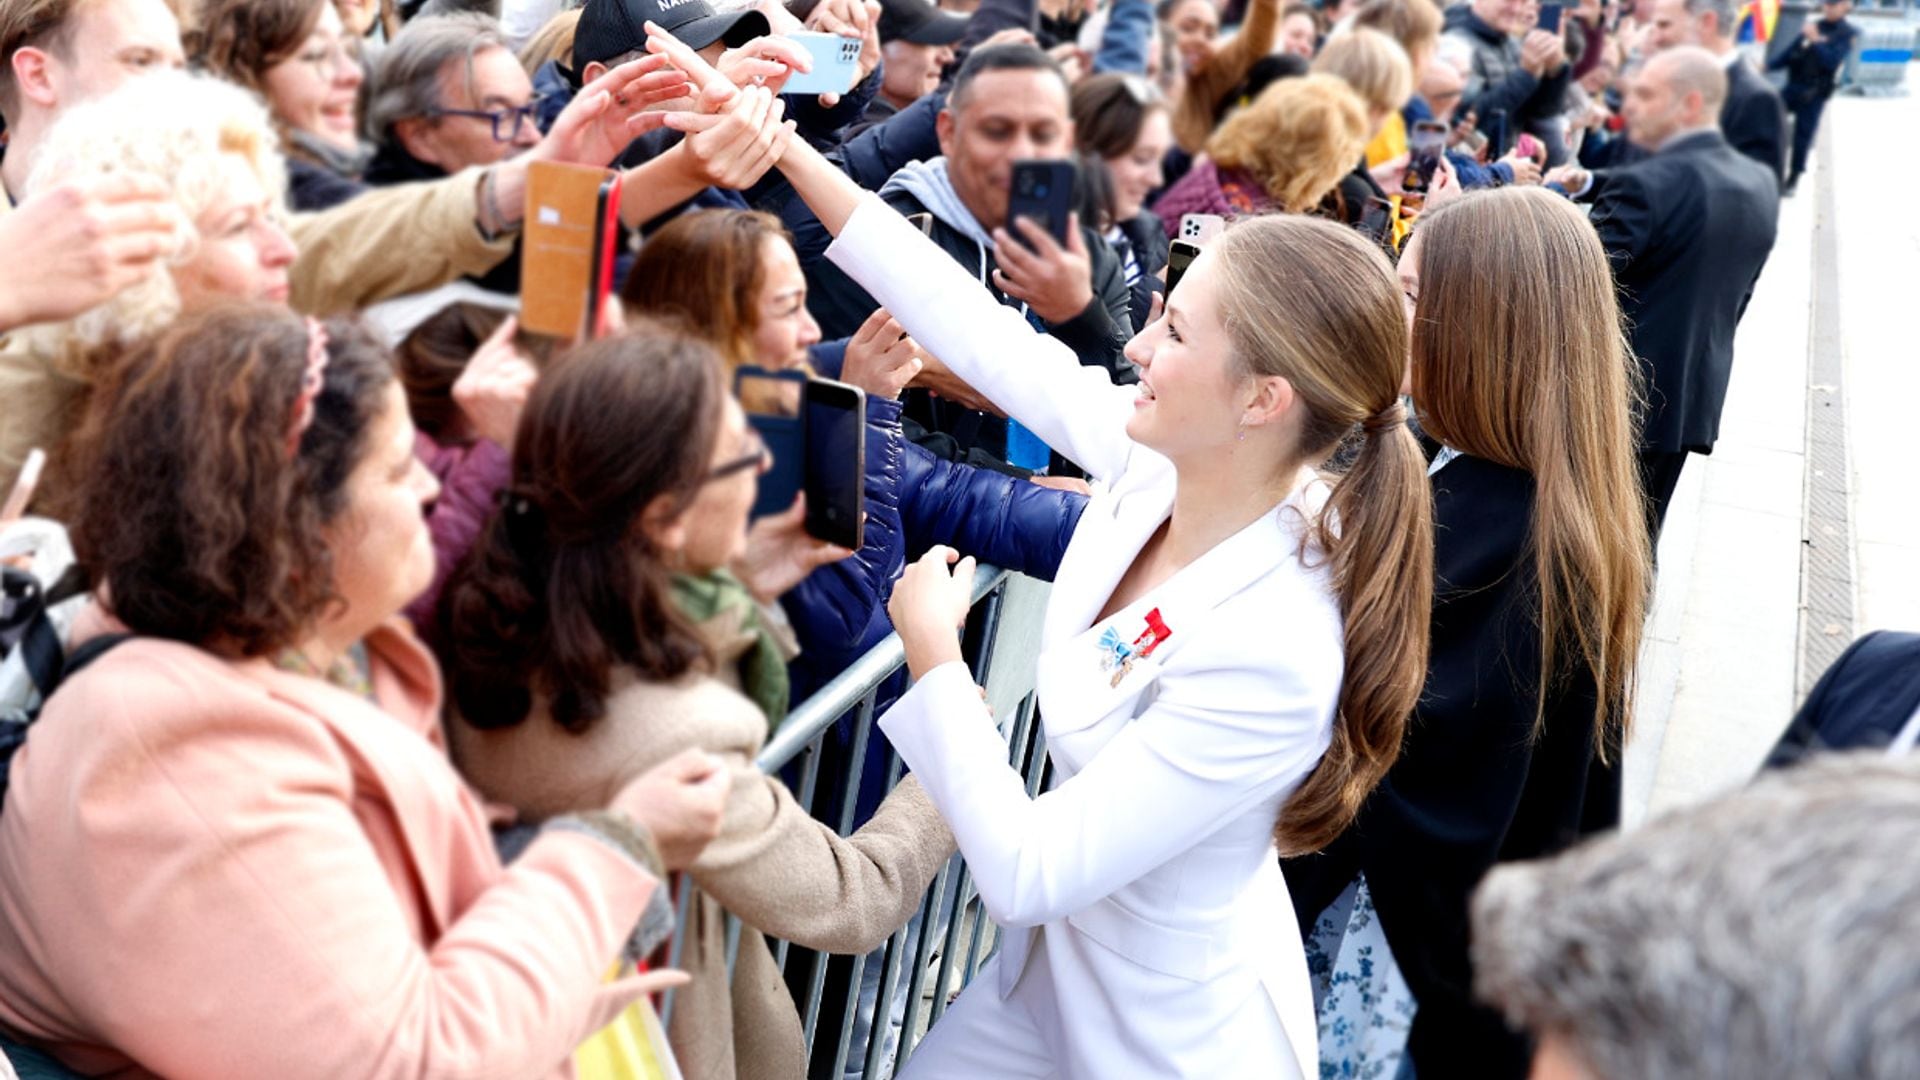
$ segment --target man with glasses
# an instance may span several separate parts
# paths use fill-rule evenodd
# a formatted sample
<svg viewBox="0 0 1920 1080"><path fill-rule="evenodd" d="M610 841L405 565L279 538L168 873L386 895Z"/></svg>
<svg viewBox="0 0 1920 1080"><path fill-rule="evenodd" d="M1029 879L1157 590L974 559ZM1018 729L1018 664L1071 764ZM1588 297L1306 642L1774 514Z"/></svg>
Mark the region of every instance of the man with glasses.
<svg viewBox="0 0 1920 1080"><path fill-rule="evenodd" d="M408 24L382 53L368 107L368 127L380 144L365 177L370 184L381 185L445 176L471 166L491 164L531 149L541 138L533 119L533 86L513 55L497 22L477 12L421 17Z"/></svg>

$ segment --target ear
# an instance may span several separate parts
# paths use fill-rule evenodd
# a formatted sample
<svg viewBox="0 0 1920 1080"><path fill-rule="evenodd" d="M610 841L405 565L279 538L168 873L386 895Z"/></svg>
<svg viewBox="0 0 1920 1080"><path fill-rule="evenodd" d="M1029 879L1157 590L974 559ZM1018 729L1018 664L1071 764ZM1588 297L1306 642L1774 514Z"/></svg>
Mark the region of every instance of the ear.
<svg viewBox="0 0 1920 1080"><path fill-rule="evenodd" d="M423 117L410 117L396 122L393 127L393 136L407 153L425 163L442 167L432 135L435 129L431 121Z"/></svg>
<svg viewBox="0 0 1920 1080"><path fill-rule="evenodd" d="M57 107L59 103L50 71L51 57L46 51L35 47L23 47L16 50L11 61L13 77L21 99L49 109Z"/></svg>
<svg viewBox="0 0 1920 1080"><path fill-rule="evenodd" d="M1247 427L1263 426L1279 422L1291 408L1295 399L1295 393L1288 379L1277 376L1257 376L1251 380L1252 395L1244 409L1242 419Z"/></svg>
<svg viewBox="0 0 1920 1080"><path fill-rule="evenodd" d="M609 69L605 63L598 61L590 61L580 74L582 87L591 83L606 73Z"/></svg>
<svg viewBox="0 0 1920 1080"><path fill-rule="evenodd" d="M942 156L949 156L952 152L951 145L955 129L955 122L950 108L942 108L936 118L936 132Z"/></svg>
<svg viewBox="0 0 1920 1080"><path fill-rule="evenodd" d="M688 529L683 508L677 507L672 496L664 494L651 499L640 515L635 527L661 552L678 552L684 550L688 540Z"/></svg>

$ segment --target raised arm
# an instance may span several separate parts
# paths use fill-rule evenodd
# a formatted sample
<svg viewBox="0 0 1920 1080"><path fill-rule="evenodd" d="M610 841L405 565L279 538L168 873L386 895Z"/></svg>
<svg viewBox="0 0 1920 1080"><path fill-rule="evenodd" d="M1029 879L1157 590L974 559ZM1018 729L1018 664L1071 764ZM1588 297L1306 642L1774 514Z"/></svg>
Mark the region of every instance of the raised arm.
<svg viewBox="0 0 1920 1080"><path fill-rule="evenodd" d="M1133 445L1123 429L1136 392L1113 385L1104 368L1083 368L1069 347L1034 330L1019 313L997 301L931 241L802 141L789 139L778 165L825 229L837 238L827 256L889 310L915 340L1006 413L1098 478L1111 481L1126 469ZM707 96L722 77L682 43L649 24L649 49L666 53ZM691 130L703 123L703 117L677 112L668 116L668 126Z"/></svg>

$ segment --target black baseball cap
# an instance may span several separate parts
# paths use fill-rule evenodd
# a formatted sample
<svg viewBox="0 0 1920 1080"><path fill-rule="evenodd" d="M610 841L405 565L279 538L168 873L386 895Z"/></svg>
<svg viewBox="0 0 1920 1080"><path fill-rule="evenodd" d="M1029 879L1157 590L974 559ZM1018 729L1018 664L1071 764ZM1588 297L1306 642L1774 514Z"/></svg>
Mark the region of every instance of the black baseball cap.
<svg viewBox="0 0 1920 1080"><path fill-rule="evenodd" d="M652 21L697 51L719 41L733 48L770 33L770 24L763 14L753 9L720 15L707 0L588 0L583 6L574 39L572 58L574 71L581 73L590 62L608 63L636 50L644 50L646 43L645 23Z"/></svg>
<svg viewBox="0 0 1920 1080"><path fill-rule="evenodd" d="M882 42L901 41L917 45L942 46L958 44L965 35L969 20L968 16L942 10L929 0L882 0L882 11L879 23L879 36Z"/></svg>

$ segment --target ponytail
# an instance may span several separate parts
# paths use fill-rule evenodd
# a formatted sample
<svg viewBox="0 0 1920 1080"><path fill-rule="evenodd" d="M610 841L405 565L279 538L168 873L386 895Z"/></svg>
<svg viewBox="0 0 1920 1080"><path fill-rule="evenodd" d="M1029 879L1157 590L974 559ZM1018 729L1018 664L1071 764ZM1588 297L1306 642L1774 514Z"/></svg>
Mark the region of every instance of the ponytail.
<svg viewBox="0 0 1920 1080"><path fill-rule="evenodd" d="M1284 806L1273 835L1283 855L1308 853L1324 847L1348 828L1366 798L1397 758L1405 728L1425 681L1433 581L1433 544L1431 499L1424 458L1397 402L1366 421L1363 447L1350 471L1336 483L1318 528L1322 550L1328 551L1344 626L1344 676L1331 743L1320 763Z"/></svg>
<svg viewBox="0 0 1920 1080"><path fill-rule="evenodd" d="M1344 627L1344 673L1330 747L1283 808L1273 833L1280 852L1300 855L1326 846L1351 824L1368 794L1397 759L1406 724L1425 682L1433 584L1432 506L1425 462L1398 399L1408 357L1408 332L1400 289L1384 256L1352 229L1319 218L1271 214L1238 222L1215 242L1214 280L1237 363L1249 375L1286 378L1301 409L1297 453L1283 467L1322 462L1358 426L1364 439L1356 461L1336 483L1316 526L1316 547L1329 564Z"/></svg>

